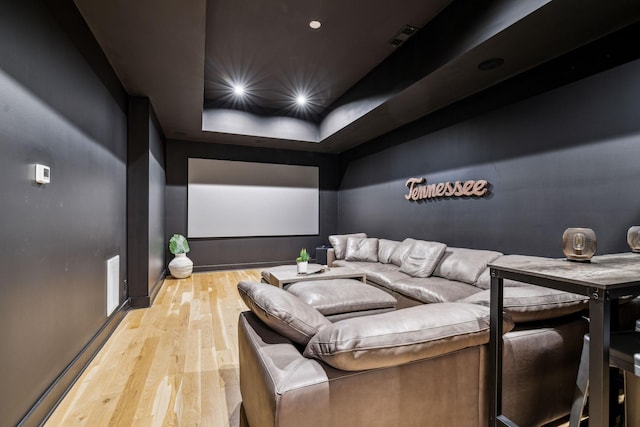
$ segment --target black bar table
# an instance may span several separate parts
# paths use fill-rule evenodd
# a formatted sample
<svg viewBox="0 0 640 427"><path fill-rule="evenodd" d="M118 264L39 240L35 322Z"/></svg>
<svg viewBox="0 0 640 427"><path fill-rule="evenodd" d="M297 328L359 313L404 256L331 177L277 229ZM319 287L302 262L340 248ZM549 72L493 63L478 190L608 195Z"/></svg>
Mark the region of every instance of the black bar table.
<svg viewBox="0 0 640 427"><path fill-rule="evenodd" d="M584 295L589 297L589 328L590 340L589 351L590 355L589 366L589 427L608 426L609 418L609 360L611 317L611 303L620 297L640 293L640 254L632 253L624 253L598 256L593 257L590 262L575 262L562 259L527 257L512 259L498 260L488 266L491 270L490 365L489 427L504 426L513 427L518 425L502 414L502 360L503 280L508 279Z"/></svg>

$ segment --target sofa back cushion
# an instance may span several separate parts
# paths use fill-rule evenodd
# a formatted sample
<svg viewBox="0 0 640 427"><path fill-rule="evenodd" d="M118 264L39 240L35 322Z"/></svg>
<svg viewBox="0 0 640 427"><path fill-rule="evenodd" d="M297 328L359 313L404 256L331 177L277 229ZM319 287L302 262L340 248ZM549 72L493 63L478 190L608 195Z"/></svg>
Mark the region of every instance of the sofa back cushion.
<svg viewBox="0 0 640 427"><path fill-rule="evenodd" d="M453 248L449 247L446 250L440 262L436 267L433 274L437 276L470 284L474 284L480 275L486 268L488 264L502 255L500 252L463 248Z"/></svg>
<svg viewBox="0 0 640 427"><path fill-rule="evenodd" d="M485 307L456 303L442 303L422 305L386 313L364 317L346 319L323 328L309 342L304 352L304 356L316 358L338 369L349 371L355 371L393 366L417 360L434 357L466 348L487 343L489 339L489 309ZM504 332L511 330L514 324L505 316Z"/></svg>
<svg viewBox="0 0 640 427"><path fill-rule="evenodd" d="M330 235L328 239L330 243L334 250L335 259L344 259L345 257L347 238L351 236L354 237L367 237L366 233L355 233L351 234L335 235Z"/></svg>
<svg viewBox="0 0 640 427"><path fill-rule="evenodd" d="M391 255L395 249L400 243L399 241L390 240L384 239L378 239L378 262L385 264L391 263L390 259Z"/></svg>
<svg viewBox="0 0 640 427"><path fill-rule="evenodd" d="M553 289L524 284L519 286L504 287L503 292L503 311L511 316L512 320L517 323L552 319L579 312L588 307L588 297ZM459 301L490 307L490 290L483 290Z"/></svg>
<svg viewBox="0 0 640 427"><path fill-rule="evenodd" d="M406 256L413 245L417 240L410 238L406 238L398 245L396 247L390 256L390 262L400 267Z"/></svg>
<svg viewBox="0 0 640 427"><path fill-rule="evenodd" d="M494 262L498 260L503 261L511 261L520 262L524 260L528 260L533 261L546 259L544 258L524 255L503 255L494 260L490 262ZM490 289L490 282L491 278L490 273L490 269L488 266L481 274L478 278L474 284L477 287L483 289ZM522 282L515 281L510 279L504 279L503 284L504 287L510 287L525 286L526 284Z"/></svg>
<svg viewBox="0 0 640 427"><path fill-rule="evenodd" d="M350 261L355 261L378 262L378 238L372 238L349 236L346 241L345 260Z"/></svg>
<svg viewBox="0 0 640 427"><path fill-rule="evenodd" d="M240 296L251 311L265 324L278 333L298 344L305 345L318 331L322 327L332 323L318 311L292 294L280 288L268 284L240 281L237 286Z"/></svg>
<svg viewBox="0 0 640 427"><path fill-rule="evenodd" d="M442 257L447 246L443 243L418 240L411 246L400 267L400 271L414 277L425 278L431 276L436 266Z"/></svg>

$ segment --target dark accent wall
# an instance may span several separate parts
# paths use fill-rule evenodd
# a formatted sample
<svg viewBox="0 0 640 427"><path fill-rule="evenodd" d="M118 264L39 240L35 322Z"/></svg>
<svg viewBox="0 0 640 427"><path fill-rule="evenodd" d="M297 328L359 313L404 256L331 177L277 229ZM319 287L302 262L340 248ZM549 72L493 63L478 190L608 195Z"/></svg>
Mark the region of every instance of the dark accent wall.
<svg viewBox="0 0 640 427"><path fill-rule="evenodd" d="M159 290L165 275L165 249L167 242L164 231L165 209L165 189L166 181L164 169L164 139L149 99L145 97L132 97L129 104L127 190L128 204L128 236L129 272L128 279L129 293L132 307L148 307Z"/></svg>
<svg viewBox="0 0 640 427"><path fill-rule="evenodd" d="M78 372L77 360L87 361L86 349L94 351L104 329L110 322L106 315L106 259L120 254L120 284L126 278L126 157L127 135L126 94L121 86L104 83L103 76L115 76L110 68L95 71L107 63L95 41L71 1L47 2L24 0L3 2L0 17L0 178L1 182L0 235L4 243L0 252L0 418L0 425L15 425L22 421L28 426L39 423L72 380L64 374ZM43 185L34 182L34 166L37 162L51 167L51 183ZM65 10L65 22L57 21L55 5ZM84 54L88 52L95 53L90 60ZM124 303L125 293L120 292L120 301Z"/></svg>
<svg viewBox="0 0 640 427"><path fill-rule="evenodd" d="M339 197L339 229L343 232L365 231L372 236L396 239L408 237L445 242L451 246L493 249L509 253L562 257L561 236L566 227L591 227L597 234L599 254L628 251L626 232L629 226L640 223L640 199L636 196L640 178L640 102L640 59L517 102L506 91L520 90L507 84L438 114L404 127L354 152L345 154ZM484 198L456 198L409 202L403 196L408 192L404 182L411 177L425 177L429 183L485 178L490 184L490 193ZM544 76L534 73L518 81L520 86L538 85ZM510 100L499 108L492 102L492 96ZM482 100L492 104L492 109L483 111Z"/></svg>
<svg viewBox="0 0 640 427"><path fill-rule="evenodd" d="M187 202L188 158L202 158L310 166L319 166L320 184L320 233L316 236L249 237L239 238L189 239L191 251L188 255L193 261L195 270L205 270L239 268L287 263L293 263L302 246L308 248L311 255L315 258L315 247L328 243L328 235L336 232L338 171L338 157L333 155L283 150L277 150L217 144L169 140L167 144L167 199L167 224L166 232L168 236L177 233L187 236ZM260 210L255 210L256 217L260 215Z"/></svg>

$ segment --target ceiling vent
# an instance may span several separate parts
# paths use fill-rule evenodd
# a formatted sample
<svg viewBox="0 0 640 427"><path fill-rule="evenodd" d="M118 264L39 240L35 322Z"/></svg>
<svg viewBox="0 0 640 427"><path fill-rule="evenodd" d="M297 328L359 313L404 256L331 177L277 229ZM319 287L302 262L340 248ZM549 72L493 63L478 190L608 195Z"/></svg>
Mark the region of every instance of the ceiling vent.
<svg viewBox="0 0 640 427"><path fill-rule="evenodd" d="M420 28L407 24L402 27L395 35L390 41L390 44L395 48L402 44L417 32Z"/></svg>

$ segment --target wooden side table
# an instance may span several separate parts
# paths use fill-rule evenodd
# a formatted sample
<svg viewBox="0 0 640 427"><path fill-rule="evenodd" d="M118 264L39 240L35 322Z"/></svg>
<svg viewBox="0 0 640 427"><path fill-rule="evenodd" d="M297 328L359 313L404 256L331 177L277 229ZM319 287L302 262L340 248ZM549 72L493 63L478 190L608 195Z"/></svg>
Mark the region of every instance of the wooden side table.
<svg viewBox="0 0 640 427"><path fill-rule="evenodd" d="M364 271L348 267L336 267L328 268L323 271L310 269L308 274L298 274L295 264L291 269L275 270L270 273L270 284L281 288L285 285L297 282L304 281L336 279L359 279L366 284L366 274Z"/></svg>

